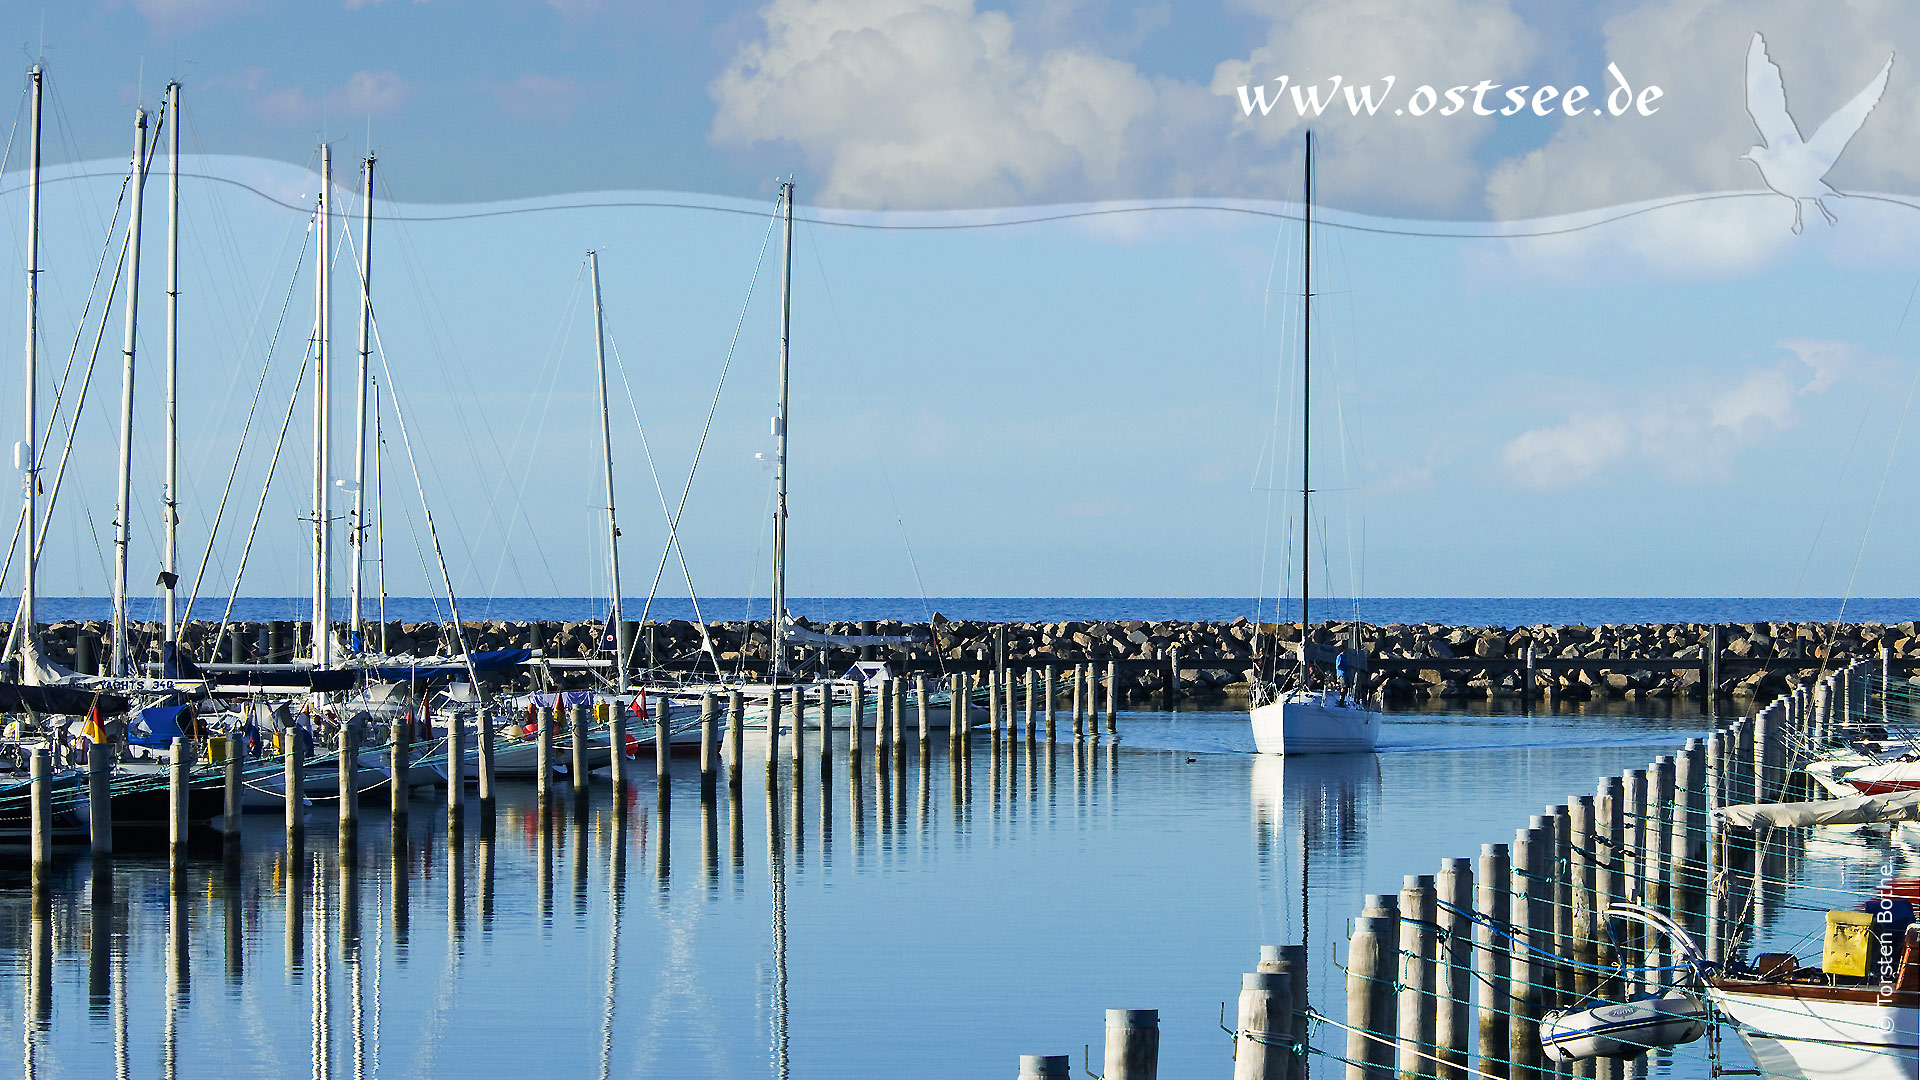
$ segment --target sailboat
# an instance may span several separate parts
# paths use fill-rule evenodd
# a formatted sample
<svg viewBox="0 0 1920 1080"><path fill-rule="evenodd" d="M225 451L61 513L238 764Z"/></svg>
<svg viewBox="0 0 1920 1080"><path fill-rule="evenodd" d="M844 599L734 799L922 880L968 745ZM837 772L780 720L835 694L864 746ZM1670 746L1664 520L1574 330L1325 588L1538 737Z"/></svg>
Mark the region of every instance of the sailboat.
<svg viewBox="0 0 1920 1080"><path fill-rule="evenodd" d="M1309 581L1311 488L1309 467L1310 425L1312 276L1313 138L1310 130L1306 137L1303 214L1302 365L1301 601L1299 666L1292 686L1270 685L1257 670L1252 677L1253 702L1250 719L1257 752L1264 754L1294 754L1371 752L1376 749L1381 730L1381 713L1370 708L1344 684L1346 674L1364 670L1366 657L1357 650L1339 651L1310 643ZM1333 678L1322 682L1321 673L1326 664L1334 666Z"/></svg>

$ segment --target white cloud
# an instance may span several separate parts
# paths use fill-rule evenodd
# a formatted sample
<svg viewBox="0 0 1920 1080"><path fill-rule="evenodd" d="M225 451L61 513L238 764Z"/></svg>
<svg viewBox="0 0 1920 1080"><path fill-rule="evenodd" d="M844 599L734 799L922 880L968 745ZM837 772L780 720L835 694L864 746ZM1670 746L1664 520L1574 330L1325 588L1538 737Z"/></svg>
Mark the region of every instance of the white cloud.
<svg viewBox="0 0 1920 1080"><path fill-rule="evenodd" d="M1842 379L1863 378L1875 365L1848 343L1792 338L1777 344L1798 360L1752 368L1722 390L1709 385L1672 388L1633 407L1576 413L1564 422L1530 430L1507 442L1498 453L1510 480L1523 487L1545 490L1570 488L1597 481L1625 466L1642 465L1680 481L1698 480L1721 474L1740 450L1764 443L1799 422L1797 402L1807 395L1823 393Z"/></svg>
<svg viewBox="0 0 1920 1080"><path fill-rule="evenodd" d="M395 72L362 70L354 73L341 85L315 95L300 87L288 87L259 94L253 101L254 112L271 121L293 127L310 126L319 122L327 112L342 113L349 117L384 117L399 112L416 93L416 86ZM246 74L255 90L266 81L263 71L250 68Z"/></svg>
<svg viewBox="0 0 1920 1080"><path fill-rule="evenodd" d="M249 0L133 0L132 5L157 31L170 32L191 29L242 11L250 6Z"/></svg>

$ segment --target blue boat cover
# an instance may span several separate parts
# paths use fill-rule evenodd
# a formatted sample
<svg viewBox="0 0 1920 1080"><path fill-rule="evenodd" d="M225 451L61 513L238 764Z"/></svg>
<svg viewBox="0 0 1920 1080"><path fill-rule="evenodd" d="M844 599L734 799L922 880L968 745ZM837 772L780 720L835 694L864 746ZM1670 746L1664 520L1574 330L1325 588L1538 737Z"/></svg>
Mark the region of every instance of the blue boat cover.
<svg viewBox="0 0 1920 1080"><path fill-rule="evenodd" d="M363 670L369 677L390 682L433 679L460 675L466 673L469 661L474 671L479 672L521 665L531 659L532 651L526 647L469 653L468 663L455 659L430 664L370 667Z"/></svg>
<svg viewBox="0 0 1920 1080"><path fill-rule="evenodd" d="M128 725L127 734L129 743L151 748L162 749L170 747L172 739L186 737L186 733L180 725L183 718L190 710L190 706L162 706L142 709L137 717Z"/></svg>

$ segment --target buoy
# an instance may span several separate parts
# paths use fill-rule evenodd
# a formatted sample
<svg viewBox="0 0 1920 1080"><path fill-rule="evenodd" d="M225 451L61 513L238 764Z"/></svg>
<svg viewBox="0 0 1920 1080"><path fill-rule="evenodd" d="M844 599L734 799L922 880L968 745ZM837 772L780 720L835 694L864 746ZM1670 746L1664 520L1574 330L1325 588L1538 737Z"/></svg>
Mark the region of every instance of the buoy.
<svg viewBox="0 0 1920 1080"><path fill-rule="evenodd" d="M1549 1058L1562 1061L1639 1057L1652 1048L1677 1046L1697 1040L1706 1032L1707 1008L1698 997L1679 991L1642 995L1623 1002L1605 1002L1580 1010L1560 1010L1546 1014L1538 1025L1541 1044Z"/></svg>

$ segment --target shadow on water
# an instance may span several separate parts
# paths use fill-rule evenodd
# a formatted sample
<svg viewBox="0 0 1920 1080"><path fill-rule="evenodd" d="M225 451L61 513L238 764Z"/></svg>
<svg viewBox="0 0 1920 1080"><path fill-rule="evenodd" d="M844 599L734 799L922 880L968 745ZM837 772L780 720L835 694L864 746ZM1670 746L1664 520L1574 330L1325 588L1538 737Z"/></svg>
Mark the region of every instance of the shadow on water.
<svg viewBox="0 0 1920 1080"><path fill-rule="evenodd" d="M38 891L20 874L0 881L0 1002L0 1070L27 1076L176 1075L359 1077L406 1075L875 1076L1008 1074L1017 1056L1098 1043L1105 1008L1144 1005L1162 1009L1161 1067L1166 1075L1227 1075L1232 1062L1212 1022L1263 944L1308 943L1316 1005L1337 1008L1339 943L1363 896L1511 833L1515 822L1683 737L1697 721L1685 717L1483 713L1394 715L1388 737L1409 753L1278 760L1252 756L1243 711L1124 712L1118 738L1052 741L1029 729L994 740L983 727L956 745L944 730L847 755L842 731L824 768L814 730L797 762L786 744L770 769L763 748L748 744L744 783L704 792L695 775L675 775L663 794L643 778L616 801L597 777L584 803L503 783L490 820L470 798L453 832L438 794L423 789L398 821L371 801L347 838L322 806L291 843L275 814L248 818L238 848L190 860L176 876L161 858L63 859Z"/></svg>

